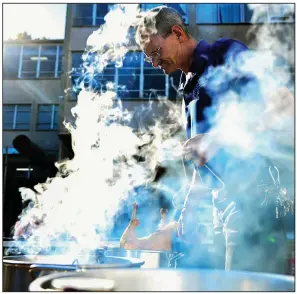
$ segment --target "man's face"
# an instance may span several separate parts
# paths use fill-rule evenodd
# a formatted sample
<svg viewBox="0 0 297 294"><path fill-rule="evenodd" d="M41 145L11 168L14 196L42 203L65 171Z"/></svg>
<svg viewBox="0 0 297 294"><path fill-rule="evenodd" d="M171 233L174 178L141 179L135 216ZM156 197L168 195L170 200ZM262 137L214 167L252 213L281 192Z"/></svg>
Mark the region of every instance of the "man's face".
<svg viewBox="0 0 297 294"><path fill-rule="evenodd" d="M152 60L151 60L153 67L159 67L163 70L165 74L169 74L174 72L178 69L178 65L177 50L179 44L175 35L172 33L164 38L159 35L155 35L151 36L148 42L142 45L142 49L147 57L152 57Z"/></svg>

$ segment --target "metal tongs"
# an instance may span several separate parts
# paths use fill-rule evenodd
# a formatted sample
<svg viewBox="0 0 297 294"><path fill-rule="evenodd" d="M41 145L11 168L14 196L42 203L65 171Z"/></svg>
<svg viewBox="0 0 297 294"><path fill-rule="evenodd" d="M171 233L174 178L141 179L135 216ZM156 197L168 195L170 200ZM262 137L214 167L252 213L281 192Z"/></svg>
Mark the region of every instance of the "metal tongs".
<svg viewBox="0 0 297 294"><path fill-rule="evenodd" d="M273 166L273 167L276 172L276 179L274 176L272 170L272 166L269 166L269 172L273 181L274 184L276 188L279 188L280 186L280 177L278 168L275 166Z"/></svg>
<svg viewBox="0 0 297 294"><path fill-rule="evenodd" d="M222 187L218 189L218 188L204 186L202 177L198 169L198 167L196 170L200 179L200 184L195 187L201 187L204 189L212 191L217 191L219 192L225 188L225 184L223 180L207 165L205 163L204 167L206 167L211 174L221 183ZM185 162L188 161L182 153L181 158L185 175L187 183L186 185L187 187L189 182L190 182L188 177L185 165ZM180 210L184 207L178 208L175 204L175 199L179 193L186 187L184 186L173 196L172 201L172 203L175 209ZM191 183L190 186L193 186L193 183ZM194 161L189 160L192 162Z"/></svg>
<svg viewBox="0 0 297 294"><path fill-rule="evenodd" d="M205 163L204 167L206 167L211 174L222 184L222 187L219 189L214 189L213 187L209 187L202 185L203 181L203 180L200 173L198 167L196 170L200 179L201 185L201 187L205 188L209 190L216 190L220 191L224 189L225 188L225 184L221 178L207 165ZM185 159L184 155L181 155L182 159L183 166L185 175L188 182L188 178L185 166L186 157ZM193 164L195 165L194 162Z"/></svg>
<svg viewBox="0 0 297 294"><path fill-rule="evenodd" d="M276 218L282 217L286 215L288 212L294 213L294 209L293 202L289 196L288 193L287 189L285 187L281 187L280 175L279 171L277 167L273 165L274 166L269 166L269 173L271 177L273 182L273 186L269 185L267 185L267 187L264 191L265 195L265 199L263 200L262 205L265 203L266 205L272 201L272 200L268 198L275 197L275 200Z"/></svg>

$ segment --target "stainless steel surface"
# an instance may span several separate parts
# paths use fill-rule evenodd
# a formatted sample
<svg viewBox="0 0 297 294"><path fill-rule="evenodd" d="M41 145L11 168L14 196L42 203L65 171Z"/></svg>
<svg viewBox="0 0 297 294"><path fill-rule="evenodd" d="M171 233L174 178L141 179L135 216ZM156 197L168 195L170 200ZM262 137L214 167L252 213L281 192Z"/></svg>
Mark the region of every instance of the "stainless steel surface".
<svg viewBox="0 0 297 294"><path fill-rule="evenodd" d="M87 284L88 289L95 291L101 289L96 289L96 285L101 279L114 281L114 291L294 291L294 278L289 276L246 272L229 272L214 270L178 270L162 269L158 270L138 269L124 269L111 270L98 270L76 273L72 272L61 274L52 274L37 279L30 284L29 291L53 291L62 290L65 288L75 290L85 290L83 284ZM54 285L59 285L59 289L55 288Z"/></svg>
<svg viewBox="0 0 297 294"><path fill-rule="evenodd" d="M28 291L28 286L37 275L37 271L45 274L49 274L58 271L66 271L73 270L77 271L82 270L97 269L118 268L141 267L144 262L138 259L134 258L111 256L106 255L104 264L85 264L82 262L73 265L74 258L70 256L68 257L63 255L51 256L44 255L34 256L25 255L17 256L9 256L3 258L3 291Z"/></svg>
<svg viewBox="0 0 297 294"><path fill-rule="evenodd" d="M112 248L114 249L109 249L106 251L106 255L124 257L133 258L137 258L144 261L145 262L142 268L154 269L159 268L168 268L170 259L175 255L171 252L169 251L163 251L141 250L127 250L120 248Z"/></svg>

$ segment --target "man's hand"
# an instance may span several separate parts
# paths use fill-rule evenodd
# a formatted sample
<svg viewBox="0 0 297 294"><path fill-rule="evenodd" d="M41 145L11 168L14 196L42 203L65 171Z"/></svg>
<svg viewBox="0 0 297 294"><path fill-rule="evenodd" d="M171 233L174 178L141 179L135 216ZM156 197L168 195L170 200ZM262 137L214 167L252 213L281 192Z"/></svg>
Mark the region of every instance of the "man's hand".
<svg viewBox="0 0 297 294"><path fill-rule="evenodd" d="M187 159L193 160L195 162L199 161L198 162L198 166L202 166L215 155L219 147L215 139L215 134L211 133L207 133L203 134L198 134L186 141L183 145L183 153Z"/></svg>

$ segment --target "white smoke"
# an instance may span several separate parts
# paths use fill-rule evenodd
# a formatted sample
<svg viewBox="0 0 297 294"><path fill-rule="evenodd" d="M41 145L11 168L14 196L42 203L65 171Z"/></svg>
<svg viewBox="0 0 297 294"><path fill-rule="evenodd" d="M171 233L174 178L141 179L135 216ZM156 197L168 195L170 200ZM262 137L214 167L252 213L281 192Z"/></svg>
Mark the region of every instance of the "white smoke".
<svg viewBox="0 0 297 294"><path fill-rule="evenodd" d="M293 66L295 53L294 44L294 26L293 22L295 17L294 13L294 4L278 3L280 4L253 4L251 3L247 5L253 12L251 22L254 24L248 33L248 36L254 35L255 37L250 46L259 50L271 50L275 53L285 58L288 63ZM267 24L258 26L257 24L262 22Z"/></svg>
<svg viewBox="0 0 297 294"><path fill-rule="evenodd" d="M139 10L138 4L118 4L111 7L111 11L104 17L105 23L98 30L93 32L89 37L87 41L87 48L90 48L90 50L98 54L98 62L96 65L97 70L102 71L105 66L112 61L116 62L116 66L121 66L123 57L128 51L132 49L136 49L136 47L131 48L130 44L129 33L130 28L136 24L138 20Z"/></svg>
<svg viewBox="0 0 297 294"><path fill-rule="evenodd" d="M222 200L226 197L240 203L238 215L243 216L242 222L238 221L238 241L248 253L254 244L240 238L244 232L261 232L261 238L268 240L269 234L286 230L290 219L286 218L279 220L278 210L282 211L282 216L293 213L294 189L294 121L295 117L294 108L295 103L294 98L295 87L294 80L294 23L285 23L267 24L267 8L270 4L251 5L253 12L252 22L256 24L251 28L249 35L254 37L253 43L247 44L251 50L243 52L229 63L209 70L204 76L205 82L215 101L215 105L206 110L206 115L211 125L210 136L202 140L201 149L206 153L210 152L210 146L220 146L213 161L209 161L210 166L216 171L226 184L227 192L218 193ZM257 255L263 253L254 246L252 254L248 256L247 262L254 266L258 263ZM268 168L271 165L277 166L281 182L275 184ZM283 257L284 243L278 239L278 250L275 254L275 260L282 261ZM283 15L275 9L281 9L282 4L277 4L273 7L275 15ZM267 264L266 271L276 271ZM269 188L260 188L260 179L262 184ZM235 215L231 223L237 223ZM258 25L258 21L262 23L265 15L265 23ZM280 195L283 188L287 193ZM271 229L264 231L270 225ZM241 261L246 258L243 254ZM291 9L288 14L294 13ZM261 206L261 210L256 208Z"/></svg>
<svg viewBox="0 0 297 294"><path fill-rule="evenodd" d="M176 105L165 100L158 102L158 107L162 107L167 111L159 118L153 116L154 122L149 126L144 126L137 130L132 129L130 123L136 113L131 113L124 109L121 102L116 96L112 85L108 85L106 91L98 91L89 87L84 90L84 80L79 84L82 89L78 96L77 104L71 111L75 122L64 122L71 135L74 158L56 164L59 170L58 175L45 183L36 185L33 190L20 188L23 201L32 200L30 204L21 214L15 228L15 238L21 237L26 240L25 245L27 253L34 254L49 250L58 241L76 241L69 250L72 254L78 254L80 250L93 250L102 244L113 225L114 216L133 188L146 184L151 178L160 157L158 151L165 140L173 135L179 129L181 122L179 112ZM129 33L138 16L138 5L134 4L120 5L116 5L105 17L106 23L91 35L87 42L87 48L83 57L86 62L89 55L95 53L95 59L90 63L85 62L83 75L95 80L96 73L101 72L110 62L115 62L117 66L121 66L124 55L130 50L135 48L130 39ZM152 109L150 103L144 111L152 113ZM139 161L137 157L143 157L144 161Z"/></svg>
<svg viewBox="0 0 297 294"><path fill-rule="evenodd" d="M209 88L217 97L215 116L209 110L207 114L212 123L212 132L217 142L236 157L243 158L259 154L288 163L292 169L293 153L284 151L284 148L293 148L294 126L294 93L295 89L292 66L294 58L294 24L269 24L260 25L254 24L248 34L254 34L254 39L252 43L247 45L253 49L247 52L242 52L232 63L209 70L204 78ZM265 16L267 21L267 8L271 5L270 11L271 15L292 15L294 5L270 4L249 4L253 12L252 23L259 23ZM238 82L237 89L230 87L226 92L220 93L225 84ZM239 83L242 77L249 77L255 81L246 86ZM287 33L283 35L284 29Z"/></svg>

